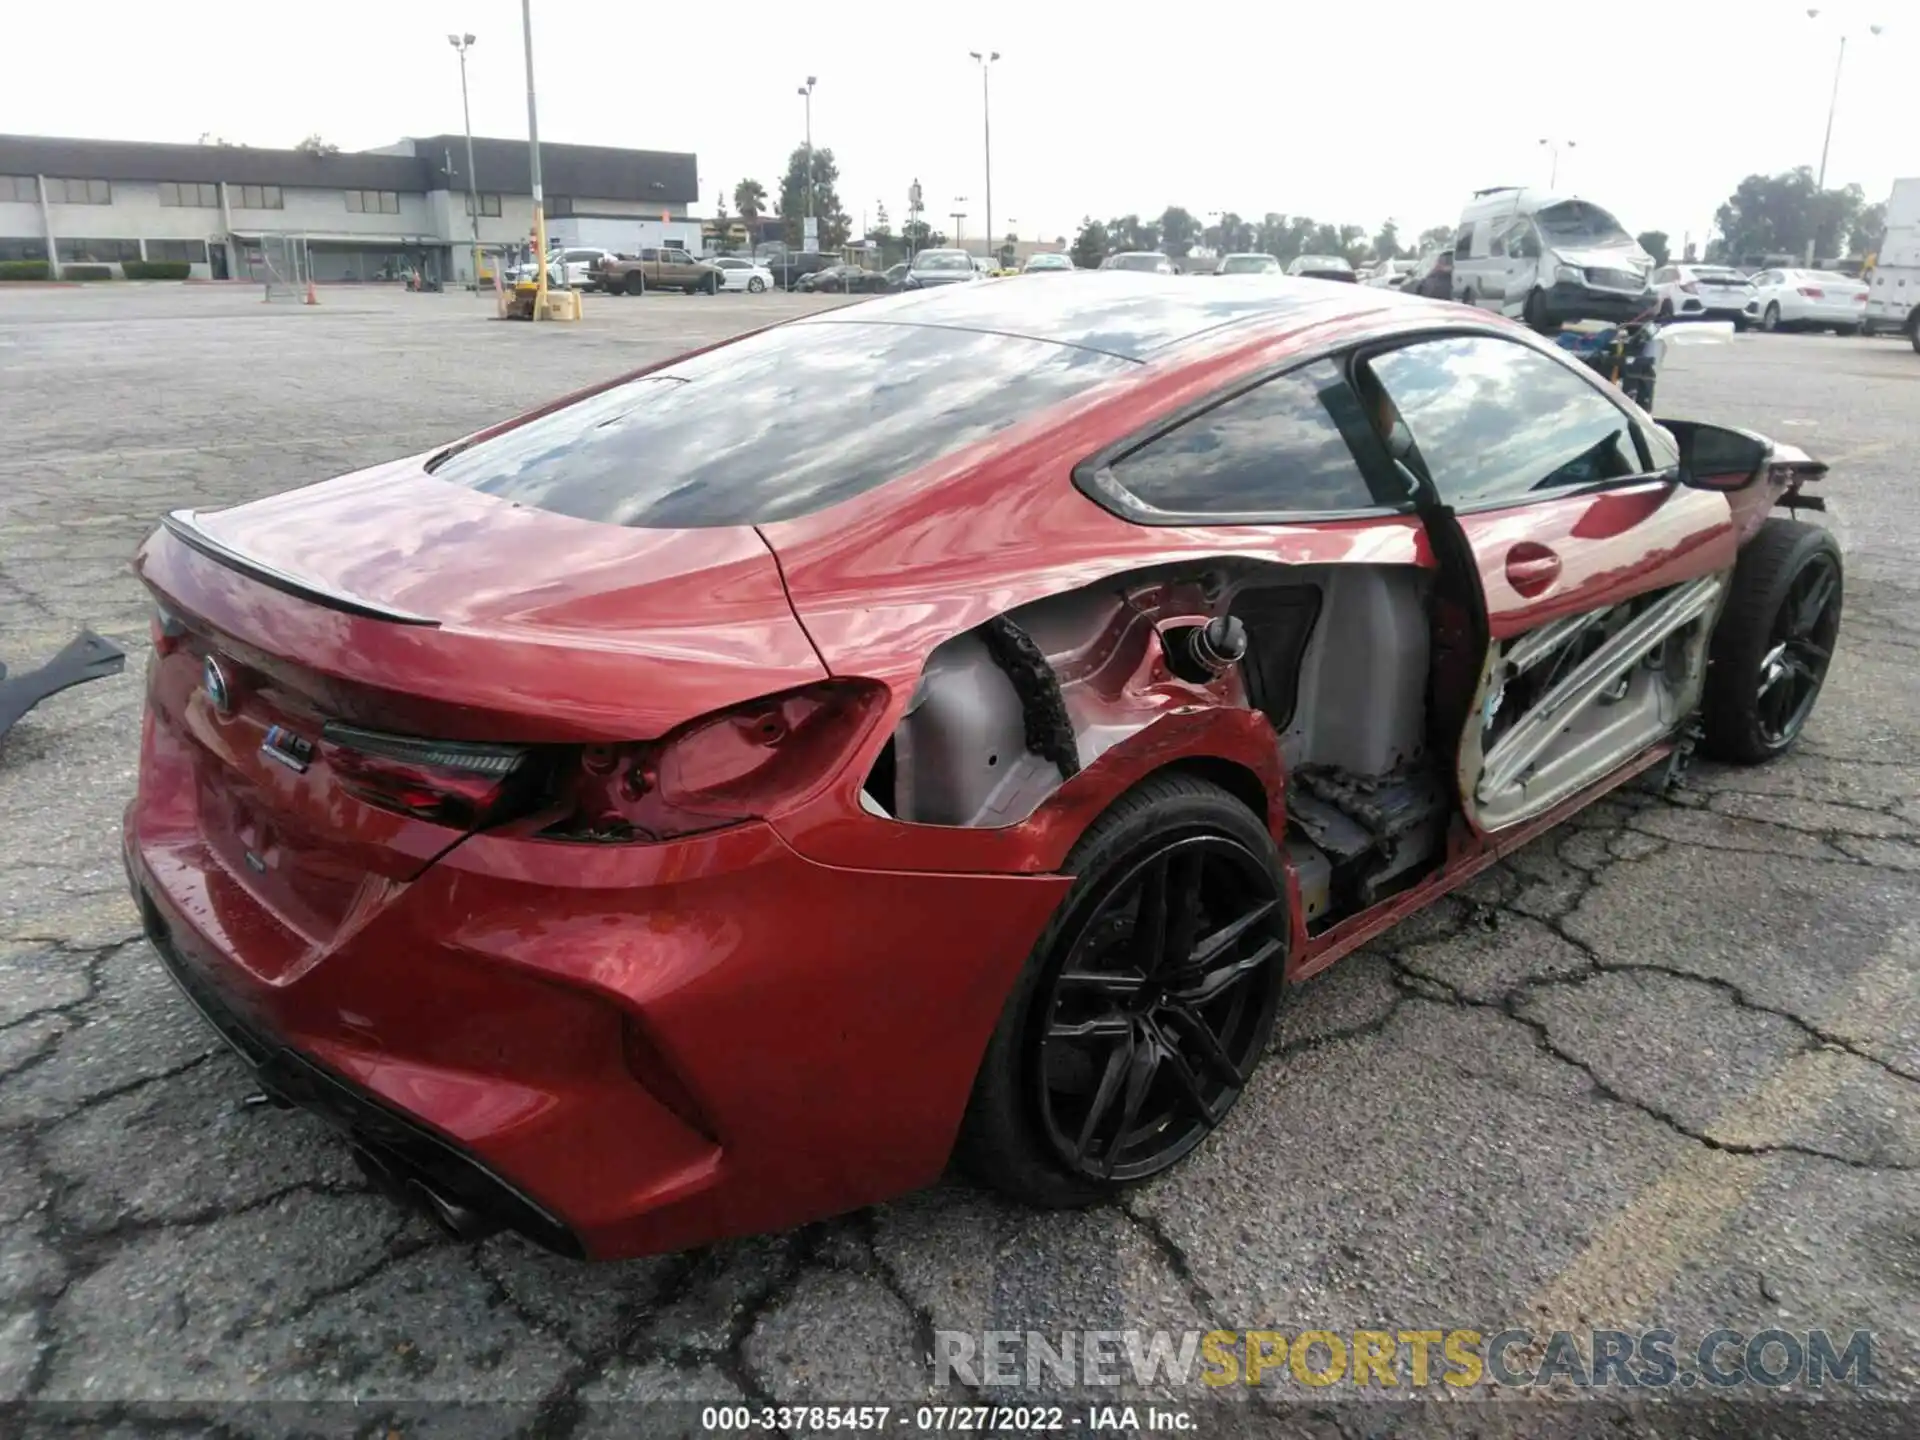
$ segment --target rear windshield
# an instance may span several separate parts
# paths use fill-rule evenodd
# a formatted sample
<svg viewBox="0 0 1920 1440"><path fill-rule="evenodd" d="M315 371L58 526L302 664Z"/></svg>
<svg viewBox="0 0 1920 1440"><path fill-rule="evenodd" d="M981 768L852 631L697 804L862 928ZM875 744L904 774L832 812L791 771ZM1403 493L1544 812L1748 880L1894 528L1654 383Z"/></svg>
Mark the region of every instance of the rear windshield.
<svg viewBox="0 0 1920 1440"><path fill-rule="evenodd" d="M973 259L964 253L954 252L923 252L912 261L912 268L925 271L942 270L966 270L973 267Z"/></svg>
<svg viewBox="0 0 1920 1440"><path fill-rule="evenodd" d="M1131 367L1131 362L1100 352L1004 335L909 325L829 322L776 327L621 384L454 454L432 470L436 477L535 508L587 520L650 528L748 525L791 519L848 499L1018 422Z"/></svg>
<svg viewBox="0 0 1920 1440"><path fill-rule="evenodd" d="M1223 273L1233 274L1244 273L1264 273L1276 271L1280 268L1276 259L1268 256L1228 256L1221 266Z"/></svg>

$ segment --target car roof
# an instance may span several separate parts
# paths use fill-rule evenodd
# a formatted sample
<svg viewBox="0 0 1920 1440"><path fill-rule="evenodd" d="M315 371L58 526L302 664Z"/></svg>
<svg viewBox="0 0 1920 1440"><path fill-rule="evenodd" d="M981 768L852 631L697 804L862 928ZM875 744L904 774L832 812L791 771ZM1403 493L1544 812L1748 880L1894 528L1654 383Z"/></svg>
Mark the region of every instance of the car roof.
<svg viewBox="0 0 1920 1440"><path fill-rule="evenodd" d="M1020 286L969 285L944 287L875 299L850 310L826 311L791 322L797 324L872 322L922 325L997 333L1091 349L1138 361L1157 351L1221 326L1258 318L1272 319L1325 306L1331 287L1321 282L1276 283L1271 277L1214 277L1202 282L1186 277L1124 272L1120 275L1077 272L1035 294Z"/></svg>

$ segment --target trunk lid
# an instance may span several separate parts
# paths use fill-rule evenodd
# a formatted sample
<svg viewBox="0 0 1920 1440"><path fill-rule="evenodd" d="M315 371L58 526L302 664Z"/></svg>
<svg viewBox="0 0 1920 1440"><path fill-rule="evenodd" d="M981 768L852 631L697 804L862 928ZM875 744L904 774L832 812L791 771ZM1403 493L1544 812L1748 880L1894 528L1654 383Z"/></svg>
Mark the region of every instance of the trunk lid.
<svg viewBox="0 0 1920 1440"><path fill-rule="evenodd" d="M178 514L140 549L134 564L166 616L150 674L139 843L212 873L180 882L197 893L242 891L298 939L285 956L323 944L376 909L476 824L447 814L403 814L363 800L354 767L386 737L473 745L593 744L650 739L713 710L826 677L791 608L772 554L752 527L650 531L572 519L431 479L415 459L208 515Z"/></svg>

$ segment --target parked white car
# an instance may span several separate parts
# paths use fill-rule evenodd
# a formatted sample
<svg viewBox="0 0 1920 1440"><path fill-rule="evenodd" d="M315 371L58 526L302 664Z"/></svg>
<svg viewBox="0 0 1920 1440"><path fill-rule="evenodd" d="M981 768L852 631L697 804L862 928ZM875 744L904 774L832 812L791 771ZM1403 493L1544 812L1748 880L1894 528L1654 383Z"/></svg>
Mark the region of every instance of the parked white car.
<svg viewBox="0 0 1920 1440"><path fill-rule="evenodd" d="M728 292L764 293L775 284L771 269L764 264L744 257L719 256L709 261L723 272L722 290Z"/></svg>
<svg viewBox="0 0 1920 1440"><path fill-rule="evenodd" d="M1401 289L1415 268L1417 262L1412 259L1391 259L1379 263L1364 279L1363 284L1377 288Z"/></svg>
<svg viewBox="0 0 1920 1440"><path fill-rule="evenodd" d="M593 283L588 272L599 262L616 258L612 252L597 248L571 248L555 247L550 249L547 256L548 282L550 286L564 285L576 289L587 289ZM516 282L535 279L537 270L529 261L508 272L508 278Z"/></svg>
<svg viewBox="0 0 1920 1440"><path fill-rule="evenodd" d="M1760 320L1761 307L1755 287L1748 277L1731 267L1693 264L1663 266L1652 275L1660 320L1689 319L1731 320L1739 330Z"/></svg>
<svg viewBox="0 0 1920 1440"><path fill-rule="evenodd" d="M1270 254L1260 253L1233 253L1222 256L1217 262L1213 273L1221 275L1245 274L1281 275L1283 271L1278 259Z"/></svg>
<svg viewBox="0 0 1920 1440"><path fill-rule="evenodd" d="M1859 332L1866 320L1867 284L1836 272L1802 269L1771 269L1756 274L1752 280L1759 309L1759 327L1768 331L1785 328L1829 329L1837 333Z"/></svg>

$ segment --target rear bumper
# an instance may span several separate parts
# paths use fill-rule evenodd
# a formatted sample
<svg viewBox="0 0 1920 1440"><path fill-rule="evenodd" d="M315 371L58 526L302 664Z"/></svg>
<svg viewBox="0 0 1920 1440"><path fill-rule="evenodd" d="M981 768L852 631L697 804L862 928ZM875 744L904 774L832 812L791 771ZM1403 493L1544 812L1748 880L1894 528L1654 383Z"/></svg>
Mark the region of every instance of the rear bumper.
<svg viewBox="0 0 1920 1440"><path fill-rule="evenodd" d="M483 835L464 841L409 883L369 882L350 919L329 937L294 936L208 848L147 767L126 824L126 867L151 938L173 978L276 1096L324 1115L394 1171L563 1253L612 1257L681 1249L733 1235L777 1229L862 1206L934 1181L944 1169L984 1046L1023 960L1070 881L1064 877L900 873L832 867L804 860L763 824L659 846L570 846Z"/></svg>

